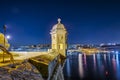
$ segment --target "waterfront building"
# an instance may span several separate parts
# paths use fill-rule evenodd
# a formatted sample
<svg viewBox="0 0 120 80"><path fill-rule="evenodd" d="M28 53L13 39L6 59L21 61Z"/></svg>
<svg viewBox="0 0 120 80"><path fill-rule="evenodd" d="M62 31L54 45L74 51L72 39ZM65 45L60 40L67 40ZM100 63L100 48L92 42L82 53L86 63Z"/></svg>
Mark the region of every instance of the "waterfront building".
<svg viewBox="0 0 120 80"><path fill-rule="evenodd" d="M51 42L52 51L55 51L57 53L63 55L61 56L66 56L65 53L66 55L67 43L67 32L65 26L61 23L61 19L58 19L58 23L54 25L50 33L51 34L51 38L52 44Z"/></svg>

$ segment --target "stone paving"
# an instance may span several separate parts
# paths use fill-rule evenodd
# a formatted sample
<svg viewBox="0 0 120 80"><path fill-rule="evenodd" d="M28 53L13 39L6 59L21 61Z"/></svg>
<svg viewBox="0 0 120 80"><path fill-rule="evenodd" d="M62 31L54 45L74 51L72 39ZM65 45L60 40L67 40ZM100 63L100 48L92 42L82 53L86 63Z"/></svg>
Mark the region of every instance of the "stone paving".
<svg viewBox="0 0 120 80"><path fill-rule="evenodd" d="M43 79L40 73L33 65L26 61L23 62L15 64L16 67L15 68L11 68L11 65L6 66L2 67L0 67L0 80L43 80Z"/></svg>

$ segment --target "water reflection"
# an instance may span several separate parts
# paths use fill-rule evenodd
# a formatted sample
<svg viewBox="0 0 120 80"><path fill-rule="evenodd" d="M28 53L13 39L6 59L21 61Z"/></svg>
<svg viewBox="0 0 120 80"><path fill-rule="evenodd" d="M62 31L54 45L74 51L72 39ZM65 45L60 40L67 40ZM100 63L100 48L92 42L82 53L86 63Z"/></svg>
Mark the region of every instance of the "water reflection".
<svg viewBox="0 0 120 80"><path fill-rule="evenodd" d="M79 73L81 78L85 77L84 76L84 74L83 69L84 71L83 66L82 54L79 54L78 63L79 61Z"/></svg>
<svg viewBox="0 0 120 80"><path fill-rule="evenodd" d="M117 80L120 79L120 68L119 64L120 66L119 59L119 55L117 53L116 58L117 70L116 68L117 73L116 78L117 76Z"/></svg>
<svg viewBox="0 0 120 80"><path fill-rule="evenodd" d="M92 80L90 79L95 80L120 80L120 54L118 53L100 53L91 55L87 55L76 52L74 53L73 53L70 55L68 57L66 61L66 63L64 67L64 74L65 80Z"/></svg>
<svg viewBox="0 0 120 80"><path fill-rule="evenodd" d="M86 54L83 54L83 60L85 62L83 62L85 70L87 67L87 63L86 58Z"/></svg>
<svg viewBox="0 0 120 80"><path fill-rule="evenodd" d="M96 56L97 55L93 54L93 63L94 67L93 67L95 72L96 72ZM93 74L95 75L96 73Z"/></svg>
<svg viewBox="0 0 120 80"><path fill-rule="evenodd" d="M70 67L70 62L68 58L67 60L67 65L66 70L67 68L67 73L68 75L66 76L70 77L71 76Z"/></svg>

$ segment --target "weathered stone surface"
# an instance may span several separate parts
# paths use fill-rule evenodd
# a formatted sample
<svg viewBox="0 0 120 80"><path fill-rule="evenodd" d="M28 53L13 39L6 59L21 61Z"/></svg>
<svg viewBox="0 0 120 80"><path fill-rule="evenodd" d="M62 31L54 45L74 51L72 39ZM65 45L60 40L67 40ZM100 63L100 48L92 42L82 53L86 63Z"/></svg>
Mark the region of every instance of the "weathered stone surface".
<svg viewBox="0 0 120 80"><path fill-rule="evenodd" d="M11 68L10 66L0 67L0 80L43 80L41 75L37 69L32 65L26 61L27 62L20 63L22 64L18 64L17 63L16 68Z"/></svg>

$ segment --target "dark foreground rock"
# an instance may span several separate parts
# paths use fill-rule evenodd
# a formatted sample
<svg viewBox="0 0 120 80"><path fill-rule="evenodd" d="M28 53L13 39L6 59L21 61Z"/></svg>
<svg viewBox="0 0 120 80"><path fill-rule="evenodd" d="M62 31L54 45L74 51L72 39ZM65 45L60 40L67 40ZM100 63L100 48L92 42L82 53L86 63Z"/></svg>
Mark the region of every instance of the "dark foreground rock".
<svg viewBox="0 0 120 80"><path fill-rule="evenodd" d="M12 68L8 65L9 66L0 67L0 80L43 80L41 74L40 73L33 65L26 61L26 62L21 63L16 65L16 68Z"/></svg>

